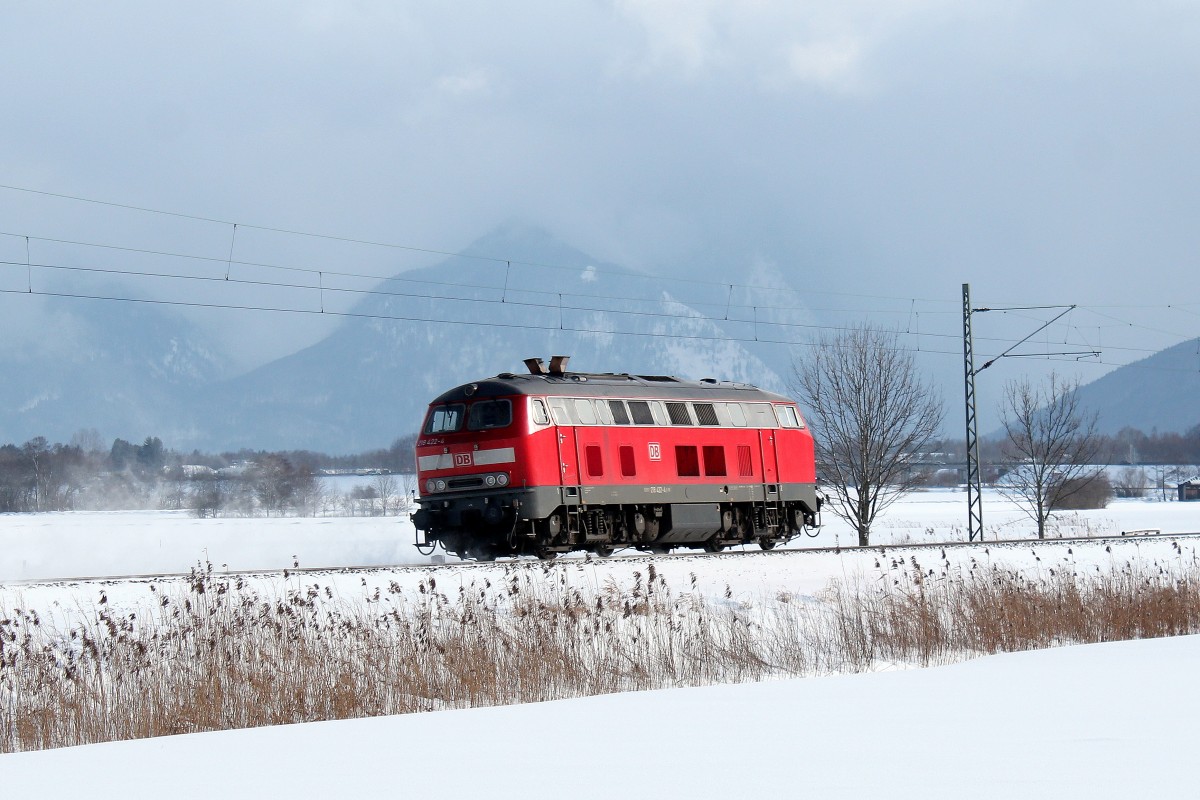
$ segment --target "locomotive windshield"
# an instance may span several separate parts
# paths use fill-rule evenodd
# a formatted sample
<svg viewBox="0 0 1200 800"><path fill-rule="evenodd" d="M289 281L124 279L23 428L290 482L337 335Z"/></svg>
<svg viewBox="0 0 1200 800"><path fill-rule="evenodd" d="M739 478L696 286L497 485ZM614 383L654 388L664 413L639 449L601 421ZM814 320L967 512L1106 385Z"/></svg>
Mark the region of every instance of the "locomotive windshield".
<svg viewBox="0 0 1200 800"><path fill-rule="evenodd" d="M512 418L511 402L506 399L475 402L470 408L468 422L468 429L474 431L485 430L505 427L511 424Z"/></svg>
<svg viewBox="0 0 1200 800"><path fill-rule="evenodd" d="M463 404L451 404L433 408L428 416L424 431L425 435L457 432L462 426L464 410Z"/></svg>

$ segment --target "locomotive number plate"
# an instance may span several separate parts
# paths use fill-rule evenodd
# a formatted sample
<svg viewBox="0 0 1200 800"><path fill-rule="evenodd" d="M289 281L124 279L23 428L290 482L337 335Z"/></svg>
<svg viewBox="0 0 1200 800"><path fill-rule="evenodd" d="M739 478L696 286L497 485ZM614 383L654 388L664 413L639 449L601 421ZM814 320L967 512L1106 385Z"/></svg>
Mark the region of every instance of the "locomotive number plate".
<svg viewBox="0 0 1200 800"><path fill-rule="evenodd" d="M467 452L465 453L458 453L454 454L454 463L455 467L469 467L473 465L472 457L472 453Z"/></svg>
<svg viewBox="0 0 1200 800"><path fill-rule="evenodd" d="M650 461L661 461L661 448L659 443L655 442L650 442L648 445L648 456Z"/></svg>

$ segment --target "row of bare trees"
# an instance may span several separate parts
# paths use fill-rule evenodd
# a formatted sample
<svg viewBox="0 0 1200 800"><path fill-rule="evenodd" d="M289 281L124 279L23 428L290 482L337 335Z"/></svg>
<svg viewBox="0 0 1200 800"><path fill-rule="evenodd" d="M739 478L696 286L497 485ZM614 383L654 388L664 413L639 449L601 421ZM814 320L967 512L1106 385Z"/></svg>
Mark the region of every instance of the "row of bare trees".
<svg viewBox="0 0 1200 800"><path fill-rule="evenodd" d="M213 475L193 479L181 487L177 508L188 508L199 518L263 516L383 516L399 514L412 508L411 498L415 493L415 481L412 475L397 476L386 474L377 475L345 492L329 489L318 476L306 468L293 466L286 458L276 456L248 468L239 476Z"/></svg>
<svg viewBox="0 0 1200 800"><path fill-rule="evenodd" d="M95 429L79 431L69 444L52 443L40 436L22 444L0 444L0 512L33 512L84 509L102 510L160 508L191 509L201 517L231 514L376 514L399 513L401 496L412 489L390 472L412 473L414 437L400 438L389 448L352 456L332 456L304 451L278 452L252 451L219 454L181 453L170 449L157 437L149 436L140 445L118 438L107 448ZM318 479L321 469L347 469L347 465L375 470L378 474L365 485L351 487L342 498L327 490Z"/></svg>
<svg viewBox="0 0 1200 800"><path fill-rule="evenodd" d="M935 389L920 378L912 354L900 345L898 333L863 325L823 336L794 368L792 389L807 412L816 443L819 476L830 497L830 510L855 528L860 546L869 545L871 526L878 515L921 480L910 462L939 434L943 420L943 401ZM1096 415L1085 413L1078 403L1078 383L1053 375L1042 385L1025 379L1007 383L1000 412L1006 438L1001 447L1005 460L1013 466L996 486L1021 506L1035 524L1039 538L1044 538L1050 515L1087 492L1103 475L1097 465L1101 442L1096 430Z"/></svg>

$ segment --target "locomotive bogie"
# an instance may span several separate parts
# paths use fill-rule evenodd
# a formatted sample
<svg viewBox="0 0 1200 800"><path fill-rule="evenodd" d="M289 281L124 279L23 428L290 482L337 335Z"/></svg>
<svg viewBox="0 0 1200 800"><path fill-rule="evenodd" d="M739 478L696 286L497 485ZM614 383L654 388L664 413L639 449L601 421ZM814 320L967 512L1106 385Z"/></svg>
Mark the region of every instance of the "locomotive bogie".
<svg viewBox="0 0 1200 800"><path fill-rule="evenodd" d="M608 555L614 547L630 547L657 552L680 546L719 550L726 546L756 542L768 549L817 524L820 505L816 490L812 440L794 403L751 386L706 381L691 383L670 378L545 372L522 376L508 374L453 389L432 402L417 444L418 484L423 491L413 520L420 538L467 557L532 554L543 558L578 549Z"/></svg>

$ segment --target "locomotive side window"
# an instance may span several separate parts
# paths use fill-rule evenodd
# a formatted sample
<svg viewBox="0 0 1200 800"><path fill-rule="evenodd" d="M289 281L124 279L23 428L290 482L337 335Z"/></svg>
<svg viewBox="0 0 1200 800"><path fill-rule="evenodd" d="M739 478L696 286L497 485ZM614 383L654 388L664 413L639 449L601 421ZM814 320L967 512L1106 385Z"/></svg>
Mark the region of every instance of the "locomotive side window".
<svg viewBox="0 0 1200 800"><path fill-rule="evenodd" d="M591 401L584 399L574 399L575 412L580 423L586 425L593 425L597 424L597 420L596 413Z"/></svg>
<svg viewBox="0 0 1200 800"><path fill-rule="evenodd" d="M745 427L747 424L746 416L740 403L728 403L725 408L730 417L732 424L737 427Z"/></svg>
<svg viewBox="0 0 1200 800"><path fill-rule="evenodd" d="M641 425L654 425L654 420L648 401L630 400L628 403L629 408L634 424Z"/></svg>
<svg viewBox="0 0 1200 800"><path fill-rule="evenodd" d="M677 474L682 477L700 477L699 461L696 447L688 445L676 445L675 450L677 469Z"/></svg>
<svg viewBox="0 0 1200 800"><path fill-rule="evenodd" d="M600 424L605 425L610 425L614 424L614 418L609 404L602 400L594 400L595 412Z"/></svg>
<svg viewBox="0 0 1200 800"><path fill-rule="evenodd" d="M796 428L800 427L800 423L794 407L784 405L776 406L776 410L780 420L781 426L789 428Z"/></svg>
<svg viewBox="0 0 1200 800"><path fill-rule="evenodd" d="M666 409L672 425L694 425L686 403L682 402L666 402Z"/></svg>
<svg viewBox="0 0 1200 800"><path fill-rule="evenodd" d="M750 404L745 404L745 408L750 426L757 428L775 428L779 426L771 404L769 403L752 403Z"/></svg>
<svg viewBox="0 0 1200 800"><path fill-rule="evenodd" d="M632 477L636 476L636 469L634 449L631 445L622 445L619 449L619 457L621 469L621 473L623 477Z"/></svg>
<svg viewBox="0 0 1200 800"><path fill-rule="evenodd" d="M438 407L431 410L424 429L425 435L456 432L462 427L464 408L463 404L452 404Z"/></svg>
<svg viewBox="0 0 1200 800"><path fill-rule="evenodd" d="M663 401L650 401L650 407L656 424L664 427L670 424L668 418Z"/></svg>
<svg viewBox="0 0 1200 800"><path fill-rule="evenodd" d="M568 426L572 424L572 418L565 398L552 398L550 402L551 411L555 424L562 426Z"/></svg>
<svg viewBox="0 0 1200 800"><path fill-rule="evenodd" d="M511 402L507 399L480 401L471 405L468 420L468 429L474 431L495 429L505 427L511 424L512 418Z"/></svg>
<svg viewBox="0 0 1200 800"><path fill-rule="evenodd" d="M716 426L720 425L716 411L712 403L694 403L693 406L698 421L701 426Z"/></svg>
<svg viewBox="0 0 1200 800"><path fill-rule="evenodd" d="M608 403L614 423L620 425L626 425L630 424L630 418L623 401L619 400L609 400Z"/></svg>
<svg viewBox="0 0 1200 800"><path fill-rule="evenodd" d="M533 398L531 401L532 414L533 422L538 425L548 425L551 421L545 404L541 399Z"/></svg>
<svg viewBox="0 0 1200 800"><path fill-rule="evenodd" d="M726 476L726 464L724 447L719 445L714 446L706 445L703 448L704 471L706 476Z"/></svg>
<svg viewBox="0 0 1200 800"><path fill-rule="evenodd" d="M603 461L601 449L599 445L587 445L585 449L585 458L587 471L590 477L602 477L604 473L603 466Z"/></svg>

